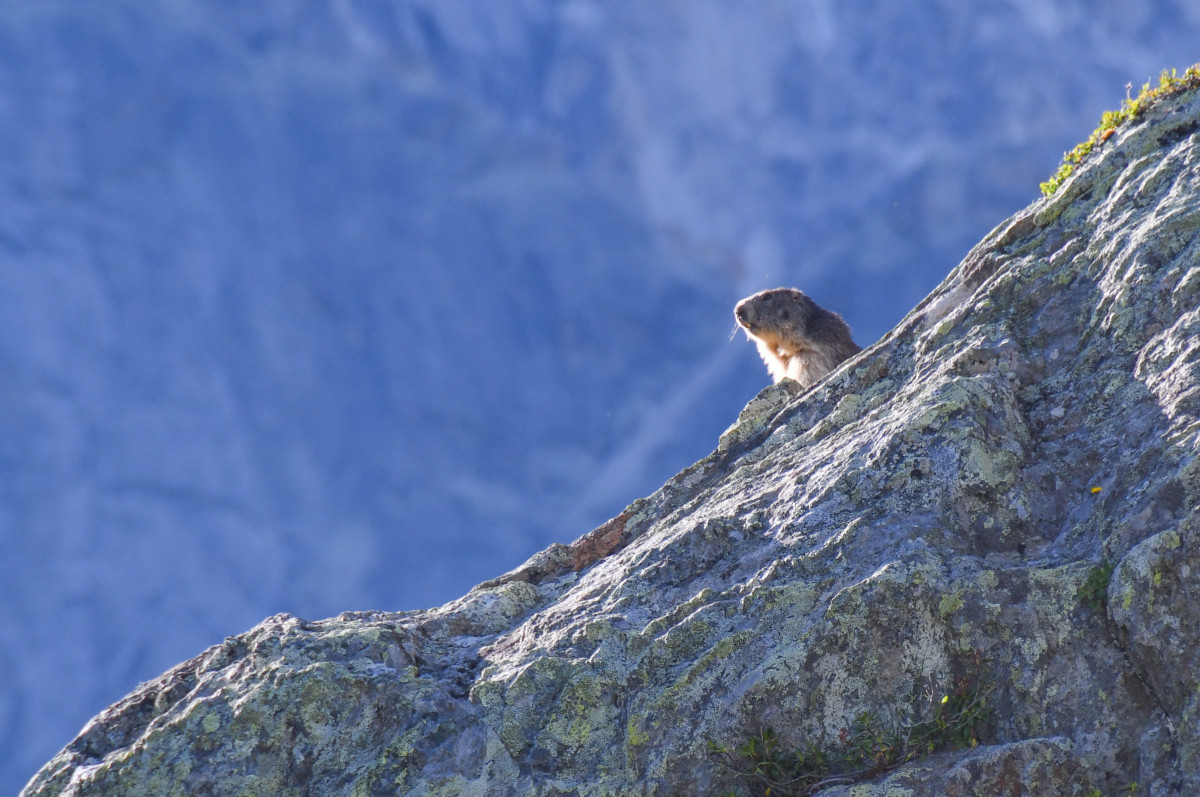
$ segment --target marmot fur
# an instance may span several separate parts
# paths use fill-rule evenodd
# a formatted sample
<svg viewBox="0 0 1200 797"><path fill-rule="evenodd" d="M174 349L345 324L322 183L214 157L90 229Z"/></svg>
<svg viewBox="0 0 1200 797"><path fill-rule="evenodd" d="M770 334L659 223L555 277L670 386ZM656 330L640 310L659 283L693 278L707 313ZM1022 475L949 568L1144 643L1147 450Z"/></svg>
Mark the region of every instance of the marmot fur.
<svg viewBox="0 0 1200 797"><path fill-rule="evenodd" d="M734 309L737 322L755 343L775 382L789 377L806 388L814 384L844 361L862 349L852 341L849 327L840 315L822 308L798 289L779 288L760 292L742 300Z"/></svg>

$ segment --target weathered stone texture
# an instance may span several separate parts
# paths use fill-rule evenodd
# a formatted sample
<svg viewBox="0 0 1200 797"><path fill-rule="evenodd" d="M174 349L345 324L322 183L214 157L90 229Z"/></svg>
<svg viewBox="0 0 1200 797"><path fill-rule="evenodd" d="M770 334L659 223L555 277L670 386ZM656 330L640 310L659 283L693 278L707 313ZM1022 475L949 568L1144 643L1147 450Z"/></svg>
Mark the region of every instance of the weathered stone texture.
<svg viewBox="0 0 1200 797"><path fill-rule="evenodd" d="M869 783L830 788L828 795L1113 794L1136 781L1139 795L1200 794L1200 553L1200 97L1190 93L1170 99L1111 137L1061 189L997 228L897 329L806 394L785 383L767 388L723 437L715 452L578 544L554 548L447 606L423 612L350 614L317 623L279 616L152 681L102 714L34 779L25 794L660 795L716 793L739 783L706 752L709 739L731 743L768 724L790 741L832 739L864 709L897 721L912 719L981 651L996 710L981 746L916 761ZM1091 574L1103 561L1115 565L1106 592Z"/></svg>

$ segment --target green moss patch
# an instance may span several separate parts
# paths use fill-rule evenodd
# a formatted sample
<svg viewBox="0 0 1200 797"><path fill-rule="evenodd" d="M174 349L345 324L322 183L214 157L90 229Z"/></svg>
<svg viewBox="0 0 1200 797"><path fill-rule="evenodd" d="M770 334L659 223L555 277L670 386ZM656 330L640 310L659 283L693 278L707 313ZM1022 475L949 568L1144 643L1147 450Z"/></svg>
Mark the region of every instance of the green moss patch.
<svg viewBox="0 0 1200 797"><path fill-rule="evenodd" d="M1089 137L1064 155L1062 164L1050 179L1040 184L1042 195L1052 196L1059 187L1087 157L1093 150L1105 142L1119 126L1142 114L1162 99L1200 86L1200 63L1187 68L1181 76L1174 69L1162 71L1157 86L1153 87L1148 81L1136 97L1126 98L1118 110L1104 112L1098 127Z"/></svg>

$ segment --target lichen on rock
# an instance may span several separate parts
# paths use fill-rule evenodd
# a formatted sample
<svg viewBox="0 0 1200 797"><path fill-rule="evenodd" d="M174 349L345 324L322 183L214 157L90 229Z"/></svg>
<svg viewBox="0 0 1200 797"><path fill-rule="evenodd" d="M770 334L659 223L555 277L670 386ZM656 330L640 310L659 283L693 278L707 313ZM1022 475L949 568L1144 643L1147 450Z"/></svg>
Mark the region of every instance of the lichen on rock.
<svg viewBox="0 0 1200 797"><path fill-rule="evenodd" d="M831 744L863 711L897 725L913 721L978 653L994 709L979 745L913 761L857 784L831 784L826 795L1110 794L1134 784L1145 795L1200 794L1199 698L1200 344L1200 95L1174 95L1115 131L1059 188L992 232L894 331L807 392L775 385L755 399L710 455L572 546L556 546L449 605L423 612L349 614L316 623L278 616L172 670L103 712L32 780L24 794L630 795L714 794L747 785L710 755L708 741L732 744L770 726L789 744ZM1114 563L1107 584L1091 575L1102 561Z"/></svg>

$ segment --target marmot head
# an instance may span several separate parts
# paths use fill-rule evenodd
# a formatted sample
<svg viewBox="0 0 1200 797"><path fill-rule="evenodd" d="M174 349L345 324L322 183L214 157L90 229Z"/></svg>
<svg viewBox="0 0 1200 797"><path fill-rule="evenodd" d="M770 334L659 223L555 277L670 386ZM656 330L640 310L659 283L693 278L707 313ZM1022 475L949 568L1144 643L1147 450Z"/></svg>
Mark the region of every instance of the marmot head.
<svg viewBox="0 0 1200 797"><path fill-rule="evenodd" d="M777 338L781 333L793 340L807 338L809 329L819 311L818 306L800 290L789 288L778 288L760 292L742 300L735 308L737 323L753 337L759 339Z"/></svg>

